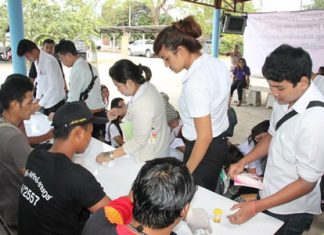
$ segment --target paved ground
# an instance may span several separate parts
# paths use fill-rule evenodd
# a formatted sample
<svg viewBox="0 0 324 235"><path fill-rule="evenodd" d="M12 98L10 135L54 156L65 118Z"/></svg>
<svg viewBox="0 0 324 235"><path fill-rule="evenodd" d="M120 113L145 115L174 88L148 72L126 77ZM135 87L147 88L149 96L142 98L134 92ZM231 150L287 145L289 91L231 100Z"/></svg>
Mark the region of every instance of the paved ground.
<svg viewBox="0 0 324 235"><path fill-rule="evenodd" d="M153 75L151 82L161 91L163 91L169 95L171 103L177 108L177 102L181 89L181 78L185 72L179 74L175 74L165 67L162 60L158 58L133 57L127 57L135 63L140 63L151 68ZM230 139L234 143L242 143L248 136L252 127L259 122L270 118L272 109L266 109L264 105L266 97L266 93L262 93L262 97L263 105L256 107L245 105L238 107L233 103L232 105L236 112L238 119L238 123L235 129L234 136ZM113 84L108 74L109 69L115 61L123 58L127 58L118 53L99 52L97 56L98 60L94 63L98 67L99 75L102 83L108 86L110 93L110 100L116 97L122 97ZM314 222L311 231L304 235L324 235L324 215L317 217ZM12 73L12 65L9 63L0 63L0 85L8 75ZM251 85L263 86L267 86L265 79L257 79L251 78ZM68 78L69 70L70 69L64 68L66 76ZM237 94L234 92L233 102L235 101ZM228 65L229 62L227 58L223 58Z"/></svg>

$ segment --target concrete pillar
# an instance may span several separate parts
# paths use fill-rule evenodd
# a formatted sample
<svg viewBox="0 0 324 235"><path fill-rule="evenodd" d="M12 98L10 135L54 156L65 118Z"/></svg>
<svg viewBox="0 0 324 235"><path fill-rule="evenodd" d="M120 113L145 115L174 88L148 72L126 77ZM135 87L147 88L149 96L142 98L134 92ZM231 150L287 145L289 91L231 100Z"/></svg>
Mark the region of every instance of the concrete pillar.
<svg viewBox="0 0 324 235"><path fill-rule="evenodd" d="M214 57L218 57L219 50L220 28L220 9L214 9L213 16L213 22L212 39L212 56Z"/></svg>
<svg viewBox="0 0 324 235"><path fill-rule="evenodd" d="M17 47L20 40L24 38L24 30L23 17L22 0L9 0L8 2L7 0L8 6L8 11L10 30L10 35L12 54L13 69L14 73L18 73L26 75L26 65L25 58L23 57L18 57L17 52Z"/></svg>

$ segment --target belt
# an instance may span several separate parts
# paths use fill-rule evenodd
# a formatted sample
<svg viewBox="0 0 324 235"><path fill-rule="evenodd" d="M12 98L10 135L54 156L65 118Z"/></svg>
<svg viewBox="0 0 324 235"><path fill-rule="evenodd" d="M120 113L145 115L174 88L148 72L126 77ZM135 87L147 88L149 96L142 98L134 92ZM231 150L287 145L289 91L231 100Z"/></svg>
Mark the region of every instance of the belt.
<svg viewBox="0 0 324 235"><path fill-rule="evenodd" d="M226 134L226 131L224 132L219 135L215 137L213 137L213 140L218 140L216 141L225 140L227 136ZM190 142L194 142L197 140L189 140L185 138L184 139L185 144L189 144Z"/></svg>

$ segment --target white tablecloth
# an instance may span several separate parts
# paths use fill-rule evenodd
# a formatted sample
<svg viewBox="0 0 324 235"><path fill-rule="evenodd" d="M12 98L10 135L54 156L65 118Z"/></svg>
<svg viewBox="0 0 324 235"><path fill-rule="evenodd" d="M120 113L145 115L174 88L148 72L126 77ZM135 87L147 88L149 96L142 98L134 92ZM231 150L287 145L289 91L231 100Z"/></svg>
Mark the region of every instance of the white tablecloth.
<svg viewBox="0 0 324 235"><path fill-rule="evenodd" d="M95 158L100 152L112 150L112 147L96 139L92 138L87 150L82 154L75 154L73 161L82 165L90 171L102 185L107 195L113 199L128 194L131 187L131 185L143 163L136 162L134 158L130 156L125 156L114 160L105 165L98 164L95 160ZM260 213L247 222L241 225L236 225L230 224L226 216L234 212L229 209L237 202L235 202L201 187L199 187L191 204L193 208L204 208L210 216L211 221L213 217L213 209L218 208L223 209L223 215L220 223L211 222L213 228L213 234L228 235L260 235L272 235L278 230L283 223L280 221L264 214ZM25 121L26 131L29 136L33 136L46 133L50 127L50 123L47 119L47 117L41 114L32 115L31 120ZM189 229L185 223L182 222L176 227L175 232L179 235L186 235L191 234Z"/></svg>
<svg viewBox="0 0 324 235"><path fill-rule="evenodd" d="M29 120L25 120L24 123L26 131L27 136L31 137L36 136L38 136L46 133L52 128L51 123L52 122L48 120L47 116L41 113L37 112L35 114L31 115L31 117Z"/></svg>
<svg viewBox="0 0 324 235"><path fill-rule="evenodd" d="M81 164L94 174L97 179L102 185L107 195L113 199L129 193L131 185L143 163L137 163L132 156L125 156L114 160L105 165L98 164L95 160L96 155L102 151L108 151L114 148L93 138L92 139L86 152L75 156L74 161ZM282 224L282 222L262 213L257 214L256 216L247 222L241 225L234 225L229 222L226 216L233 213L230 209L236 202L198 186L198 190L191 204L193 208L197 207L204 208L208 213L212 221L213 215L213 209L218 208L223 210L222 222L217 224L212 222L213 231L213 234L230 235L230 234L241 235L271 235L275 233ZM174 231L180 235L184 235L191 234L189 229L185 223L181 222Z"/></svg>

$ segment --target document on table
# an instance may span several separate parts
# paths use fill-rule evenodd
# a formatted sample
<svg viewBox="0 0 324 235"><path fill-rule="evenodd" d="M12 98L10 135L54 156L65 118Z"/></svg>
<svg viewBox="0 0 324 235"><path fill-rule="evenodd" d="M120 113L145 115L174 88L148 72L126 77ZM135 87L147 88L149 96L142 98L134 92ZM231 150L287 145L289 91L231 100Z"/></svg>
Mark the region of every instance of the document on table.
<svg viewBox="0 0 324 235"><path fill-rule="evenodd" d="M254 174L246 173L245 172L238 175L234 178L234 185L245 186L254 188L263 189L263 186L262 179Z"/></svg>

